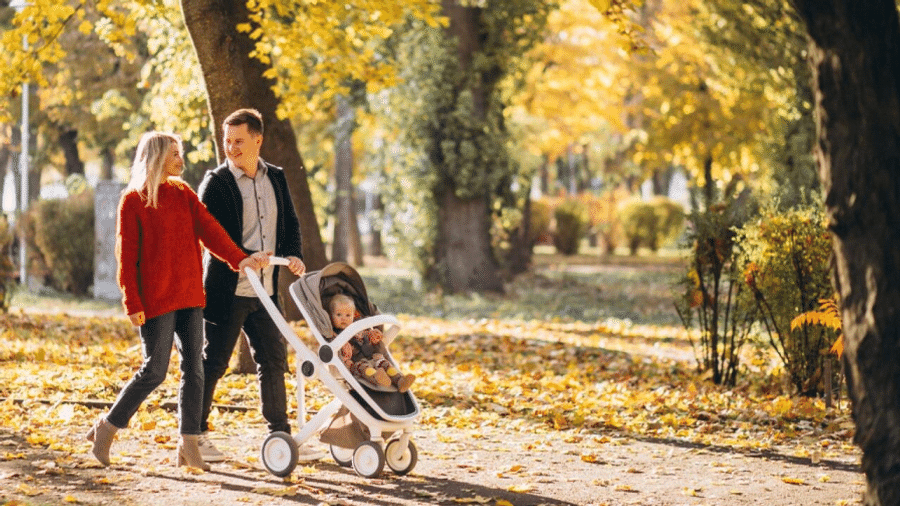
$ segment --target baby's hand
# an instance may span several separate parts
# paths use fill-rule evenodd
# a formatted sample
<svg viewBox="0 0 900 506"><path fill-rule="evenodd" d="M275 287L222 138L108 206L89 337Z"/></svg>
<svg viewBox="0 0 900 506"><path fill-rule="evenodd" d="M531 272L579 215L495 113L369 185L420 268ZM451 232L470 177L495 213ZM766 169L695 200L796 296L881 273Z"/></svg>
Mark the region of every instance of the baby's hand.
<svg viewBox="0 0 900 506"><path fill-rule="evenodd" d="M343 360L348 361L352 358L353 350L352 346L348 343L345 343L342 347L340 351L340 356Z"/></svg>
<svg viewBox="0 0 900 506"><path fill-rule="evenodd" d="M369 340L372 345L376 345L382 342L383 338L382 332L377 329L370 329L369 334Z"/></svg>

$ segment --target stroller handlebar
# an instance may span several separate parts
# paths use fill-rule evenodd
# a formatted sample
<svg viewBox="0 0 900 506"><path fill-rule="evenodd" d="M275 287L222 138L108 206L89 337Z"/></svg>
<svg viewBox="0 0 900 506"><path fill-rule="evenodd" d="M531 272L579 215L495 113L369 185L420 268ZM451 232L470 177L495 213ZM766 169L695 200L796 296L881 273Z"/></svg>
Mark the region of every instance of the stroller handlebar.
<svg viewBox="0 0 900 506"><path fill-rule="evenodd" d="M289 260L285 258L281 257L273 256L269 256L269 264L272 265L289 266ZM250 273L257 274L254 270L249 267L244 268L245 273Z"/></svg>
<svg viewBox="0 0 900 506"><path fill-rule="evenodd" d="M289 261L286 258L274 256L270 256L269 259L269 263L273 265L278 265L285 266L289 265Z"/></svg>

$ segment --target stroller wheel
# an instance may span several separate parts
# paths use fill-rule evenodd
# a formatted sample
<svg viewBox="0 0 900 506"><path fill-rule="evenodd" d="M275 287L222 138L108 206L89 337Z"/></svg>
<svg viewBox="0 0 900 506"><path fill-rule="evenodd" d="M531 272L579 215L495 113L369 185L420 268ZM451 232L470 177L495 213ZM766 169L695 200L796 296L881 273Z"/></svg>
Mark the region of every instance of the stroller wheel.
<svg viewBox="0 0 900 506"><path fill-rule="evenodd" d="M267 437L262 446L261 453L261 458L266 469L272 474L279 477L285 477L291 474L297 464L299 456L299 450L296 441L288 434L284 432L274 432Z"/></svg>
<svg viewBox="0 0 900 506"><path fill-rule="evenodd" d="M409 441L407 448L402 448L399 439L394 439L387 443L385 451L386 462L388 466L395 474L402 475L408 474L415 466L417 462L417 450L412 441Z"/></svg>
<svg viewBox="0 0 900 506"><path fill-rule="evenodd" d="M381 474L385 464L385 457L384 452L380 445L372 441L364 441L358 445L353 454L352 463L354 469L358 475L367 478L375 477Z"/></svg>
<svg viewBox="0 0 900 506"><path fill-rule="evenodd" d="M351 467L353 458L354 450L352 449L343 448L338 446L330 445L330 449L332 457L339 466L346 467Z"/></svg>

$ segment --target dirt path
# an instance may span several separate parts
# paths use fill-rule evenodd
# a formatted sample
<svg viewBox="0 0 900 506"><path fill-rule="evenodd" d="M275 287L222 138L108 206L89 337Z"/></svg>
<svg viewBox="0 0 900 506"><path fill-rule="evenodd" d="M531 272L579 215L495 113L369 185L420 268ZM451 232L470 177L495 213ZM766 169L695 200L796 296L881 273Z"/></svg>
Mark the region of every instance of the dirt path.
<svg viewBox="0 0 900 506"><path fill-rule="evenodd" d="M173 467L174 441L154 442L134 429L121 433L113 447L114 465L108 470L100 468L89 455L89 444L80 440L82 428L73 429L58 450L35 449L10 428L0 429L0 503L6 506L72 504L105 505L290 505L450 505L463 504L518 505L765 505L769 506L857 504L864 485L855 457L814 462L775 452L739 453L730 448L704 448L672 440L642 440L611 436L581 436L560 432L508 434L489 427L467 430L422 428L415 434L420 460L412 474L401 478L387 472L379 479L363 479L348 469L337 466L329 457L313 464L301 464L286 481L268 474L259 462L258 449L262 436L252 429L214 438L219 447L235 457L231 461L215 465L210 473L196 473Z"/></svg>

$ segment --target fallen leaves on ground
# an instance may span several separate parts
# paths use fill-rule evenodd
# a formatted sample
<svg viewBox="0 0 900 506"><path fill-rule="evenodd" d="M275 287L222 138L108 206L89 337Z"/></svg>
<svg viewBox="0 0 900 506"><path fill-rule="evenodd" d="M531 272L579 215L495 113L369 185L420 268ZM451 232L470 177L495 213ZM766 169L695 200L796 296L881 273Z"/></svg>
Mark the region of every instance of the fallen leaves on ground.
<svg viewBox="0 0 900 506"><path fill-rule="evenodd" d="M545 430L592 436L596 442L606 433L677 440L742 449L766 449L778 445L795 445L795 455L827 459L849 449L852 426L847 410L826 410L821 400L766 394L748 387L729 389L700 380L689 362L666 358L671 352L653 353L662 346L677 350L686 346L681 329L660 327L640 332L626 325L500 320L453 321L400 315L404 330L390 348L403 369L417 375L413 390L423 406L422 424L466 429L477 439L480 426L499 426L509 430ZM63 315L0 315L0 406L4 425L20 427L30 444L55 449L65 444L58 429L75 425L88 426L101 410L85 401L111 402L141 363L138 335L123 319L70 317ZM132 421L146 430L154 444L169 445L177 421L174 413L159 406L177 398L177 355L174 351L168 380L151 396ZM216 404L243 404L255 408L258 394L254 376L227 375L217 393ZM259 414L253 409L245 411L214 411L212 422L221 427L257 422ZM309 407L315 409L332 399L318 382L308 383ZM0 450L0 459L21 458L21 454ZM307 339L302 325L295 325L297 332ZM586 463L596 459L595 454L584 454Z"/></svg>

